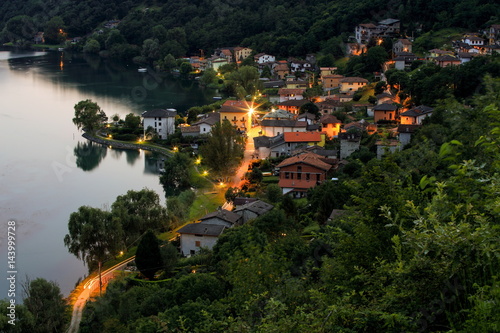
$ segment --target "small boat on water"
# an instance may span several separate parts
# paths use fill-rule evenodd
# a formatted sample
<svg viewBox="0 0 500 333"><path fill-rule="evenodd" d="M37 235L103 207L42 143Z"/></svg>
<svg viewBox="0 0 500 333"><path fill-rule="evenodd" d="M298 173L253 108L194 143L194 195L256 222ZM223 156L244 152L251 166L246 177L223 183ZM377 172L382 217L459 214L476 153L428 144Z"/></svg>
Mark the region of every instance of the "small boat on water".
<svg viewBox="0 0 500 333"><path fill-rule="evenodd" d="M142 67L138 69L138 72L145 73L143 72L147 72L147 68L142 68Z"/></svg>

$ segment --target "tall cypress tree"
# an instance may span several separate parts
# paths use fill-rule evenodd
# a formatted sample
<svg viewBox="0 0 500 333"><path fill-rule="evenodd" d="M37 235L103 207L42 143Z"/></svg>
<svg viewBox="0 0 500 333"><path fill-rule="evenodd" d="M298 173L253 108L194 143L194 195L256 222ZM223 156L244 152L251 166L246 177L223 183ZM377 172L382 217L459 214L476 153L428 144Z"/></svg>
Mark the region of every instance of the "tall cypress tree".
<svg viewBox="0 0 500 333"><path fill-rule="evenodd" d="M138 246L135 260L137 267L142 274L149 279L153 279L155 274L163 265L160 251L159 242L157 238L151 230L148 230L141 240Z"/></svg>

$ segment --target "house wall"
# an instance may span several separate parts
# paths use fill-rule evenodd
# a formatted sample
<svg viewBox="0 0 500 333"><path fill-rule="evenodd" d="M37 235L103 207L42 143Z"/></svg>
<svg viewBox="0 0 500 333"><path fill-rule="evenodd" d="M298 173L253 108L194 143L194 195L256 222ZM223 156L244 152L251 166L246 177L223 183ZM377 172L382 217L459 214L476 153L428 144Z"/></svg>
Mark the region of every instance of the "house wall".
<svg viewBox="0 0 500 333"><path fill-rule="evenodd" d="M380 111L376 110L378 111L374 111L374 122L376 123L380 120L395 120L396 116L396 111Z"/></svg>
<svg viewBox="0 0 500 333"><path fill-rule="evenodd" d="M366 86L366 83L360 82L341 82L340 85L340 93L346 93L352 91L354 92L363 87Z"/></svg>
<svg viewBox="0 0 500 333"><path fill-rule="evenodd" d="M399 136L399 141L402 147L410 143L412 133L400 133Z"/></svg>
<svg viewBox="0 0 500 333"><path fill-rule="evenodd" d="M229 120L231 124L238 127L238 128L247 130L248 120L248 113L246 112L231 112L221 111L220 114L220 118L221 122L225 119Z"/></svg>
<svg viewBox="0 0 500 333"><path fill-rule="evenodd" d="M354 152L359 149L360 143L359 141L355 141L341 140L340 143L340 159L343 159L349 156Z"/></svg>
<svg viewBox="0 0 500 333"><path fill-rule="evenodd" d="M401 116L400 123L401 124L405 124L412 125L417 124L417 122L416 117Z"/></svg>
<svg viewBox="0 0 500 333"><path fill-rule="evenodd" d="M146 130L149 126L153 127L161 139L166 139L168 135L173 134L175 130L175 117L157 117L151 118L147 117L149 118L144 118L144 129Z"/></svg>
<svg viewBox="0 0 500 333"><path fill-rule="evenodd" d="M306 132L306 128L304 127L293 127L273 126L263 126L262 128L261 126L262 134L263 135L267 135L265 136L273 137L286 132Z"/></svg>
<svg viewBox="0 0 500 333"><path fill-rule="evenodd" d="M283 94L285 95L280 95L280 102L282 102L290 100L303 100L303 95L299 94Z"/></svg>
<svg viewBox="0 0 500 333"><path fill-rule="evenodd" d="M200 134L206 134L210 133L211 129L211 126L207 124L202 124L198 125L200 126Z"/></svg>
<svg viewBox="0 0 500 333"><path fill-rule="evenodd" d="M333 137L337 136L340 131L340 123L336 124L326 124L326 126L323 126L322 131L326 133L329 138L333 138Z"/></svg>
<svg viewBox="0 0 500 333"><path fill-rule="evenodd" d="M306 164L300 163L295 164L287 166L280 168L280 179L293 179L299 181L311 182L315 183L318 181L322 181L326 179L326 172L316 167ZM308 173L309 175L309 180L308 177Z"/></svg>
<svg viewBox="0 0 500 333"><path fill-rule="evenodd" d="M190 255L196 253L200 250L200 247L205 247L211 249L216 244L218 237L212 236L196 236L192 234L181 234L180 240L180 244L181 250L182 255ZM197 246L197 242L199 242L199 246Z"/></svg>

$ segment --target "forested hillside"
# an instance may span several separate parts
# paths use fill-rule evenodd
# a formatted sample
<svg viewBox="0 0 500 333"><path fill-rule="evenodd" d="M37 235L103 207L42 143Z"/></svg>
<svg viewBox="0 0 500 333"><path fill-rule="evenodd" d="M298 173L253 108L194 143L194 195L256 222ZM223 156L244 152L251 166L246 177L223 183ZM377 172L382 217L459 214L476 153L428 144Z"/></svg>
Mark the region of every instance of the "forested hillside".
<svg viewBox="0 0 500 333"><path fill-rule="evenodd" d="M8 21L19 15L26 15L22 27L23 32L43 31L50 19L56 16L61 17L69 37L87 36L108 20L115 19L123 20L118 28L124 38L123 42L141 47L146 39L157 38L162 50L176 56L199 55L203 49L206 54L217 47L241 45L263 52L284 56L292 55L299 56L320 51L331 53L339 52L339 44L352 34L355 26L363 22L375 22L392 16L401 20L406 34L410 36L431 30L452 27L475 31L495 23L500 14L498 2L493 0L467 0L455 2L444 0L427 1L395 0L391 1L379 0L372 1L360 0L315 1L311 0L294 1L274 0L263 1L249 0L140 1L136 0L122 1L91 1L61 0L45 1L33 0L21 1L7 0L0 3L0 29L9 28ZM9 39L4 32L3 43Z"/></svg>

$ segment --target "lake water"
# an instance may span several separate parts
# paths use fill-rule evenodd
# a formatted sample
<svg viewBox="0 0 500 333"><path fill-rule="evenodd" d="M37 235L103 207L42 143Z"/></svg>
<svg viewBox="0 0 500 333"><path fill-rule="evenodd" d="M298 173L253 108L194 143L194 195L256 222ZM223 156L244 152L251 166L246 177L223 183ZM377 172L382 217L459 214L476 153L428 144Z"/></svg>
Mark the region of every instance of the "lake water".
<svg viewBox="0 0 500 333"><path fill-rule="evenodd" d="M16 296L18 301L22 300L21 283L27 276L32 279L40 277L57 282L66 297L79 279L87 274L87 268L74 255L69 254L63 242L69 215L83 205L106 208L112 204L118 195L125 194L129 189L138 190L146 187L155 191L165 200L154 158L144 151L126 151L106 148L87 142L73 124L74 105L82 100L91 99L99 104L109 117L117 112L122 117L131 112L138 114L153 108L174 108L181 112L192 106L210 103L216 92L200 89L195 81L161 78L153 72L139 73L136 65L128 65L85 55L73 55L61 52L19 52L0 49L0 270L3 276L0 285L0 298L7 298L7 231L7 221L16 221L16 259L17 281Z"/></svg>

